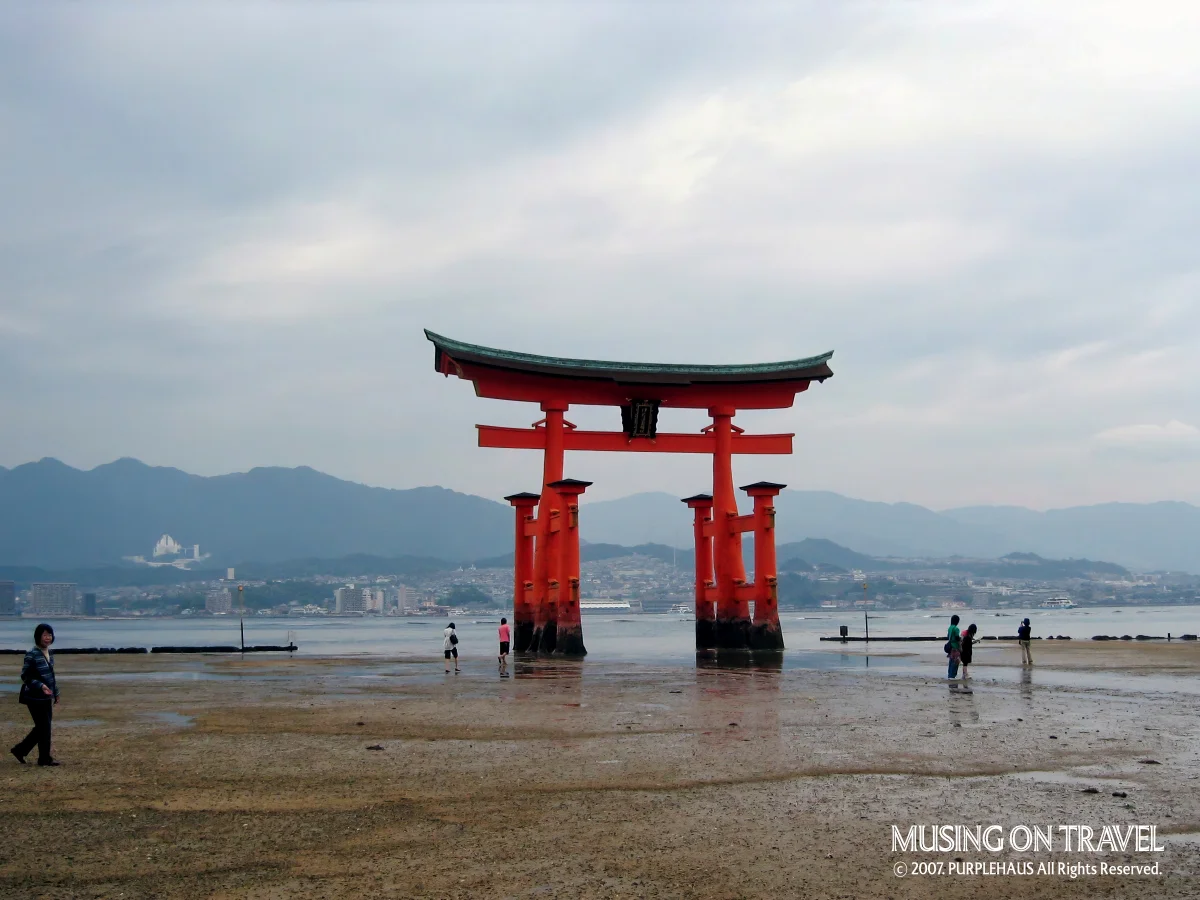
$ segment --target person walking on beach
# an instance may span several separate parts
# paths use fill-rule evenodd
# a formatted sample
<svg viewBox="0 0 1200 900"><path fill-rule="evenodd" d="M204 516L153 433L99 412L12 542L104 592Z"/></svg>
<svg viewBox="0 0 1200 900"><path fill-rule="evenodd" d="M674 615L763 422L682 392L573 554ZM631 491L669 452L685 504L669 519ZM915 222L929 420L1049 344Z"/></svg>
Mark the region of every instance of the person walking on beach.
<svg viewBox="0 0 1200 900"><path fill-rule="evenodd" d="M444 631L444 640L443 645L445 660L449 661L452 657L454 661L454 670L456 674L459 672L457 644L459 640L455 631L455 622L450 622L448 626ZM445 671L448 674L451 670L447 667Z"/></svg>
<svg viewBox="0 0 1200 900"><path fill-rule="evenodd" d="M22 741L9 750L20 763L25 764L25 758L36 744L39 751L38 766L57 766L61 764L51 756L52 707L58 703L59 695L54 674L53 657L50 647L54 640L54 633L50 624L40 623L34 630L34 648L25 654L21 675L19 702L27 706L33 721L33 728Z"/></svg>
<svg viewBox="0 0 1200 900"><path fill-rule="evenodd" d="M962 635L960 655L962 671L961 677L964 684L968 678L968 668L972 661L973 649L973 645L978 642L975 637L978 629L976 624L972 623Z"/></svg>
<svg viewBox="0 0 1200 900"><path fill-rule="evenodd" d="M961 658L961 634L959 626L960 618L956 613L951 619L951 623L948 629L946 649L949 657L948 666L948 679L953 680L957 676Z"/></svg>
<svg viewBox="0 0 1200 900"><path fill-rule="evenodd" d="M508 625L506 617L502 617L498 631L499 647L499 653L498 660L500 673L505 673L507 666L507 658L509 653L511 637L510 626Z"/></svg>
<svg viewBox="0 0 1200 900"><path fill-rule="evenodd" d="M1018 630L1018 640L1022 655L1022 666L1028 665L1031 666L1033 663L1030 646L1032 629L1029 618L1025 618Z"/></svg>

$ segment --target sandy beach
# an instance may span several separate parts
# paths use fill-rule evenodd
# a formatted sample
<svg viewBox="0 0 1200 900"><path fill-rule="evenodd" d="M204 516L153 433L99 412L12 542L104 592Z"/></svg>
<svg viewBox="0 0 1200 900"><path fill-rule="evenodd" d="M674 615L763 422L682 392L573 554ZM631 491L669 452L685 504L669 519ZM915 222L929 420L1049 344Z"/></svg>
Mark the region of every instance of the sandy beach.
<svg viewBox="0 0 1200 900"><path fill-rule="evenodd" d="M514 665L512 678L497 678L494 658L465 659L463 674L445 676L439 659L59 657L63 701L56 713L55 751L65 765L56 770L2 763L0 807L9 837L0 847L0 894L6 897L846 897L1195 897L1200 869L1200 695L1139 689L1139 672L1200 678L1200 646L1040 642L1037 665L1015 684L989 681L988 668L1013 663L1003 653L976 668L972 694L952 690L935 670L908 677L805 670L771 671L553 662ZM1154 825L1166 850L1155 853L976 852L893 853L891 827L926 823L997 824ZM1159 863L1159 875L895 875L897 862ZM1127 672L1130 690L1039 684L1039 672ZM0 716L9 745L26 732L29 718L14 700Z"/></svg>

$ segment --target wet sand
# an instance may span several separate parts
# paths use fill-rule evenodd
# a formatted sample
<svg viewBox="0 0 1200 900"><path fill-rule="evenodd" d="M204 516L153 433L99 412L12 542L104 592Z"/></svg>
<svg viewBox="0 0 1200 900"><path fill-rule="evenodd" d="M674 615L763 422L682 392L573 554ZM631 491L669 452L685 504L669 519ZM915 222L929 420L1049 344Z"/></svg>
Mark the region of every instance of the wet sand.
<svg viewBox="0 0 1200 900"><path fill-rule="evenodd" d="M0 762L0 809L8 838L0 844L0 895L7 897L830 897L1196 897L1200 860L1200 697L1144 690L1108 692L1081 683L1089 670L1143 672L1200 675L1200 649L1196 646L1039 642L1038 664L1015 684L988 681L989 667L1012 665L1007 653L977 657L973 694L952 690L936 673L902 676L799 670L780 672L556 663L515 666L513 678L497 678L494 659L464 660L463 674L444 676L440 660L130 657L62 657L57 661L64 698L56 713L57 770ZM891 825L926 824L1151 824L1167 835L1167 851L1155 854L892 854ZM956 859L975 861L1160 863L1161 876L894 876L896 861ZM0 715L10 745L29 728L25 710L12 701ZM1080 671L1078 688L1038 684L1042 668Z"/></svg>

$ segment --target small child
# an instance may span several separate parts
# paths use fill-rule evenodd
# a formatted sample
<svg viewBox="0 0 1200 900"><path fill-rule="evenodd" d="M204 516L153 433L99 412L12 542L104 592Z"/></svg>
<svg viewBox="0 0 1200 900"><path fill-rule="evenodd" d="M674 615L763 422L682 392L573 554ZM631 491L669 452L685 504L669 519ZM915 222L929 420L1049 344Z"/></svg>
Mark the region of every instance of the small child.
<svg viewBox="0 0 1200 900"><path fill-rule="evenodd" d="M968 667L972 663L973 651L973 645L978 642L975 636L978 629L976 624L972 623L961 636L961 648L960 652L961 670L961 678L964 683L968 677Z"/></svg>
<svg viewBox="0 0 1200 900"><path fill-rule="evenodd" d="M499 666L499 670L502 674L507 668L507 657L509 653L511 637L510 628L506 617L502 617L498 631L499 647L499 655L498 660Z"/></svg>

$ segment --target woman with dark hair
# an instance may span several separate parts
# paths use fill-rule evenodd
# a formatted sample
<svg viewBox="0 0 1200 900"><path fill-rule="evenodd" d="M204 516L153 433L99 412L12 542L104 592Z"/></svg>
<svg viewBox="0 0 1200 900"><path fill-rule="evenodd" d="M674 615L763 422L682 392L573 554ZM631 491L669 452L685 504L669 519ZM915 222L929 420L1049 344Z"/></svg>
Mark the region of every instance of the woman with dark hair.
<svg viewBox="0 0 1200 900"><path fill-rule="evenodd" d="M50 647L54 640L54 633L50 624L40 623L34 630L34 648L25 654L21 675L21 687L19 701L28 707L34 726L26 738L9 750L20 763L25 764L25 758L36 744L39 751L38 766L57 766L61 764L51 756L51 727L53 706L58 703L59 695L54 674L52 653Z"/></svg>
<svg viewBox="0 0 1200 900"><path fill-rule="evenodd" d="M975 636L977 632L977 625L972 623L961 636L960 663L961 661L961 678L964 683L968 678L968 667L971 665L973 657L973 645L979 642Z"/></svg>

